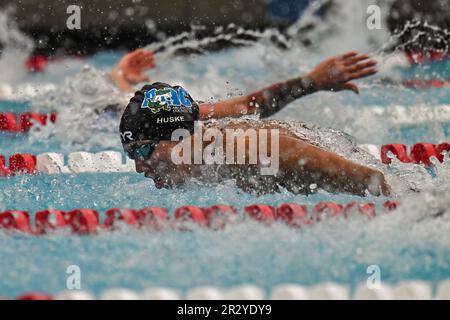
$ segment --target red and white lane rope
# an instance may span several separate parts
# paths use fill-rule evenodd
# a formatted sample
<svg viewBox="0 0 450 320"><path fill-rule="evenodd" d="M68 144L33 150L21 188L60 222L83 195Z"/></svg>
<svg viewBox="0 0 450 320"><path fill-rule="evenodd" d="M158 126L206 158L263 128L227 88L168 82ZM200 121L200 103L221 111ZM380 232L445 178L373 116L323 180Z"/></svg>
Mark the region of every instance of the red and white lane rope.
<svg viewBox="0 0 450 320"><path fill-rule="evenodd" d="M405 52L405 54L407 59L410 64L422 64L428 61L440 61L448 59L450 59L450 53L449 51L445 51L429 50L430 51L422 52L424 51L418 52L409 51Z"/></svg>
<svg viewBox="0 0 450 320"><path fill-rule="evenodd" d="M181 299L192 300L306 300L384 300L450 300L450 280L444 280L438 283L435 292L433 292L433 284L425 281L417 280L405 280L394 284L381 283L375 288L368 288L367 283L360 283L355 290L351 290L348 285L330 282L318 284L313 286L305 286L295 283L286 283L275 286L266 294L264 290L258 286L249 284L228 288L224 288L213 286L194 287L184 292L175 288L159 287L148 288L140 292L123 288L113 288L105 290L96 297L87 291L79 290L70 290L62 291L54 295L50 295L37 292L29 292L16 297L19 300L92 300L96 299L107 300L177 300Z"/></svg>
<svg viewBox="0 0 450 320"><path fill-rule="evenodd" d="M403 144L387 144L380 147L370 144L360 145L360 147L367 151L382 162L384 164L391 164L393 156L402 162L409 163L422 164L426 166L431 166L433 157L442 163L447 155L447 158L450 154L450 143L444 142L437 144L422 142L414 144L410 147L410 151L408 154L407 146Z"/></svg>
<svg viewBox="0 0 450 320"><path fill-rule="evenodd" d="M29 154L15 154L9 157L9 165L7 165L5 156L0 155L0 176L9 176L17 174L35 174L39 173L44 174L72 173L95 172L131 172L135 171L135 162L127 158L123 161L123 157L120 152L112 151L103 151L98 153L80 152L74 152L67 155L67 162L64 155L56 153L45 153L37 155Z"/></svg>
<svg viewBox="0 0 450 320"><path fill-rule="evenodd" d="M298 228L307 227L317 223L326 218L346 218L355 214L363 216L369 219L376 217L377 211L375 204L351 202L346 204L342 204L331 202L319 202L308 210L308 206L294 203L284 203L277 207L264 204L253 204L245 207L242 215L238 215L238 210L231 205L216 205L206 208L202 208L195 206L184 206L176 208L171 216L166 208L158 207L147 207L137 210L126 208L111 208L104 213L105 218L101 221L99 211L92 209L75 209L68 212L55 209L44 210L34 213L34 224L31 220L29 212L21 210L8 210L0 213L0 230L8 232L20 232L36 236L47 234L59 229L69 230L74 234L94 234L100 231L114 231L124 225L139 228L145 228L157 231L166 229L189 230L190 225L195 224L199 226L216 230L222 229L228 225L236 223L244 219L250 219L268 225L277 222L284 223L291 227ZM384 213L394 210L400 204L396 201L386 201L381 208Z"/></svg>
<svg viewBox="0 0 450 320"><path fill-rule="evenodd" d="M26 112L21 114L17 114L9 112L0 112L0 131L13 132L13 133L24 132L28 131L33 125L35 123L45 126L49 121L55 123L57 118L56 111L49 114L44 114L33 112Z"/></svg>
<svg viewBox="0 0 450 320"><path fill-rule="evenodd" d="M425 105L413 106L403 106L399 105L389 106L372 106L355 110L356 114L355 117L366 118L377 118L388 119L389 123L393 125L412 125L426 123L441 123L450 122L450 106L445 104L429 106ZM12 112L0 112L0 131L15 133L23 133L28 131L34 125L46 125L51 122L53 123L57 121L57 112L46 114L35 112L25 112L21 114L16 114ZM405 83L409 86L417 87L422 86L442 86L447 85L441 81L418 81L414 80Z"/></svg>
<svg viewBox="0 0 450 320"><path fill-rule="evenodd" d="M26 154L15 154L10 157L7 165L5 155L0 155L0 176L11 176L17 174L36 174L38 173L47 174L95 172L101 173L112 172L133 172L135 169L134 161L127 158L123 159L122 153L115 151L103 151L98 153L82 152L73 152L66 156L56 153L43 153L38 155ZM385 164L390 164L393 157L397 157L401 162L421 164L428 166L432 165L432 159L436 158L439 162L443 162L446 157L446 154L450 154L450 143L446 142L435 144L422 142L414 144L408 153L406 145L400 144L388 144L380 147L370 144L360 145L360 147L368 152Z"/></svg>

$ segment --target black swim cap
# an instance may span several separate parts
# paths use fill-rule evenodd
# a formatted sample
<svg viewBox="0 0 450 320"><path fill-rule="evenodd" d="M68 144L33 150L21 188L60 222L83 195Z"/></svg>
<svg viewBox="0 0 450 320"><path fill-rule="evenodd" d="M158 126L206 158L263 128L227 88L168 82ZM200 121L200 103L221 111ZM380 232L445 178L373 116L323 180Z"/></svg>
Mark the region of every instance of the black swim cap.
<svg viewBox="0 0 450 320"><path fill-rule="evenodd" d="M149 140L156 143L162 140L171 140L172 133L177 129L186 129L192 134L194 131L194 121L198 120L199 114L199 109L198 105L182 86L171 86L165 83L157 82L150 85L145 85L141 90L137 91L127 106L122 116L120 126L120 131L121 141L124 147L143 140ZM130 148L126 148L127 153Z"/></svg>

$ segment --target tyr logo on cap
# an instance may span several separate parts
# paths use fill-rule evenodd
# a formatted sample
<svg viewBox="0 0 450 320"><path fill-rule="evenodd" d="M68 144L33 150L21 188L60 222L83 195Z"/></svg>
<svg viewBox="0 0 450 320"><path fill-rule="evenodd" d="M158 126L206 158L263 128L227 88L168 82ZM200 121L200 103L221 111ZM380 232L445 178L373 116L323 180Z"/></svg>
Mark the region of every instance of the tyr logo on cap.
<svg viewBox="0 0 450 320"><path fill-rule="evenodd" d="M121 139L123 143L126 142L134 141L132 132L130 131L126 131L124 132L120 132Z"/></svg>
<svg viewBox="0 0 450 320"><path fill-rule="evenodd" d="M160 89L153 88L144 92L144 99L142 103L141 108L145 109L146 108L150 109L153 113L157 113L162 110L176 112L180 112L182 108L192 113L192 104L190 100L187 92L180 86L177 91L173 88L168 87Z"/></svg>

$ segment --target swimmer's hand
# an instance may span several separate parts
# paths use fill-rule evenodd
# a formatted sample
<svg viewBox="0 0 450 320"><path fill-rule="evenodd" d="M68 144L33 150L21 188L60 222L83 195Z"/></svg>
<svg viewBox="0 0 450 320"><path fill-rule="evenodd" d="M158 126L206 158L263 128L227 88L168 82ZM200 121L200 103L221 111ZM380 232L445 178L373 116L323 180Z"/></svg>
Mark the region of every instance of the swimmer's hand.
<svg viewBox="0 0 450 320"><path fill-rule="evenodd" d="M132 86L140 82L147 82L150 80L149 77L144 74L144 72L154 67L155 67L154 57L152 51L147 51L143 49L138 49L123 56L111 73L111 77L121 91L126 92L132 92L133 88Z"/></svg>
<svg viewBox="0 0 450 320"><path fill-rule="evenodd" d="M359 90L357 86L350 81L366 77L377 73L376 64L378 63L374 60L369 58L368 54L359 54L355 52L349 52L342 55L330 58L322 62L313 69L308 75L309 80L312 82L312 86L317 90L327 90L332 91L351 90L358 94Z"/></svg>
<svg viewBox="0 0 450 320"><path fill-rule="evenodd" d="M382 195L386 196L390 196L393 194L392 190L390 186L387 182L383 173L377 170L373 170L370 175L369 182L367 188L369 192L373 195L378 196L382 194Z"/></svg>

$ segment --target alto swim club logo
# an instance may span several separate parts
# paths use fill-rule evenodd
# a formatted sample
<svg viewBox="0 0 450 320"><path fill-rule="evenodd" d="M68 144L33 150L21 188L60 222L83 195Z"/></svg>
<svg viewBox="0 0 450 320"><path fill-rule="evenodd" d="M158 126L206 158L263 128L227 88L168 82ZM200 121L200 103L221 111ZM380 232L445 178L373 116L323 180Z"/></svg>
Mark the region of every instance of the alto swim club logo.
<svg viewBox="0 0 450 320"><path fill-rule="evenodd" d="M192 104L188 97L187 91L184 88L180 87L177 90L173 88L168 88L158 89L154 88L144 92L144 99L142 103L141 108L145 109L146 108L150 109L153 113L157 113L162 110L169 111L177 112L181 112L182 108L187 111L192 112Z"/></svg>

